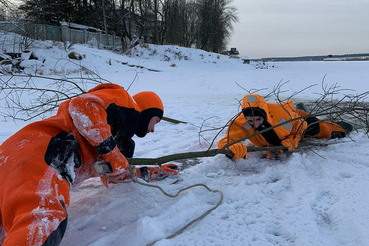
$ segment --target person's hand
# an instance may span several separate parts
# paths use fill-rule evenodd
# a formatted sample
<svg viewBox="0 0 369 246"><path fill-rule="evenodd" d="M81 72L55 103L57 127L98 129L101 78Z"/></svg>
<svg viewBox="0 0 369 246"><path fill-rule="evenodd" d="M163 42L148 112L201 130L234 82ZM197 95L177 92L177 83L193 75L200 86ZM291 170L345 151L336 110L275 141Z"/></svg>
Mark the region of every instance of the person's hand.
<svg viewBox="0 0 369 246"><path fill-rule="evenodd" d="M106 186L104 187L109 188L109 183L111 183L115 184L120 181L123 181L128 180L132 178L131 172L128 170L126 170L116 174L114 173L106 173L105 176L100 176L100 177L101 182Z"/></svg>
<svg viewBox="0 0 369 246"><path fill-rule="evenodd" d="M136 177L144 179L147 182L156 180L160 180L164 179L170 175L178 175L178 166L174 164L166 164L166 165L151 167L147 167L135 168L135 173ZM105 188L109 188L109 183L113 183L115 184L120 181L123 181L131 179L132 177L130 170L126 170L119 173L105 173L106 176L100 176L101 182L107 187Z"/></svg>
<svg viewBox="0 0 369 246"><path fill-rule="evenodd" d="M300 141L300 138L296 137L296 138L292 139L294 138L287 138L281 141L281 143L284 147L288 148L289 151L294 151L297 147L298 149L298 145Z"/></svg>
<svg viewBox="0 0 369 246"><path fill-rule="evenodd" d="M118 175L128 170L129 169L129 165L128 162L121 152L119 150L116 146L114 149L107 154L103 155L101 155L101 159L105 162L107 163L110 168L110 174L107 175Z"/></svg>
<svg viewBox="0 0 369 246"><path fill-rule="evenodd" d="M240 143L237 143L230 146L229 145L229 150L234 154L233 158L236 159L245 158L246 160L247 156L247 148L244 144Z"/></svg>
<svg viewBox="0 0 369 246"><path fill-rule="evenodd" d="M145 167L139 168L140 172L136 172L137 176L145 180L146 181L161 180L169 176L170 175L178 175L178 166L174 164L164 164L166 165L161 165L161 167L157 166L153 167Z"/></svg>

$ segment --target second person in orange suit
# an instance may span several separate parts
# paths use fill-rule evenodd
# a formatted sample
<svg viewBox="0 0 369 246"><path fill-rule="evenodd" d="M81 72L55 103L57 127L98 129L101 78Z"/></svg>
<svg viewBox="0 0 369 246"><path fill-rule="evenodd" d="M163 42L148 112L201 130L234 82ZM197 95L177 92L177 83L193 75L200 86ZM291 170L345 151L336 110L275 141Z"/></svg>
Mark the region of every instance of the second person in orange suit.
<svg viewBox="0 0 369 246"><path fill-rule="evenodd" d="M306 112L296 109L292 101L288 101L282 104L274 103L267 103L262 96L255 94L245 95L242 101L242 113L233 121L229 125L227 131L226 136L218 142L218 150L229 144L247 137L271 127L278 126L274 128L263 132L248 139L257 147L272 146L284 146L290 151L294 150L298 147L299 143L303 137L309 137L329 139L345 137L346 134L343 128L335 123L327 121L322 121L315 117L311 116ZM247 158L247 148L241 141L229 146L229 150L234 154L233 159Z"/></svg>
<svg viewBox="0 0 369 246"><path fill-rule="evenodd" d="M61 103L56 115L41 121L32 123L22 129L7 139L0 147L0 245L4 246L27 245L59 245L66 229L68 217L67 209L70 203L69 189L96 175L94 165L98 160L102 160L109 164L109 176L122 180L132 178L126 157L132 157L135 149L135 144L132 138L134 134L142 138L149 132L153 132L156 124L162 119L164 107L158 95L152 92L141 92L131 97L121 86L113 84L101 84L82 95L70 100ZM144 176L152 180L158 179L160 175L177 175L176 165L164 165L160 168L154 167L135 169L138 177Z"/></svg>

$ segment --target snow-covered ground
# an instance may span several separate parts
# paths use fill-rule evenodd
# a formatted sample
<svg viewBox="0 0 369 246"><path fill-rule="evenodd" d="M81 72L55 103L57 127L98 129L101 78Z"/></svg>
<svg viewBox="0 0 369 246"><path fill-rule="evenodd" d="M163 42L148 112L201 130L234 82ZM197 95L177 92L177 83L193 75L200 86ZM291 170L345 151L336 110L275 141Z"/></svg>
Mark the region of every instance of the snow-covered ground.
<svg viewBox="0 0 369 246"><path fill-rule="evenodd" d="M177 163L188 167L178 174L179 182L172 184L177 179L168 179L154 183L173 194L182 188L201 182L211 188L221 190L224 195L223 203L202 220L196 223L179 235L169 240L165 238L219 202L219 194L211 193L200 187L185 192L177 198L171 199L165 196L158 190L132 183L118 184L106 189L97 178L89 179L71 192L68 227L62 245L94 245L113 245L142 246L158 240L154 246L186 246L303 245L320 246L353 245L369 245L369 161L369 139L361 131L352 133L351 139L344 139L326 147L300 148L291 155L280 160L260 159L261 153L250 153L248 159L234 162L221 155L197 160ZM267 88L259 93L265 95L281 82L285 82L282 95L288 96L313 84L318 84L297 95L293 101L310 101L316 99L322 91L322 81L328 85L337 84L342 88L356 90L350 93L361 93L369 90L369 62L300 62L268 63L269 69L256 69L237 60L203 51L172 46L155 46L139 47L126 56L75 44L71 49L85 56L79 63L108 80L128 88L131 95L146 90L152 90L159 94L164 102L165 116L187 122L189 124L174 124L163 121L157 125L155 133L149 134L143 139L135 138L136 146L135 157L158 157L176 153L206 150L218 131L206 131L199 137L200 128L221 127L239 111L239 102L248 90ZM32 60L24 63L33 63L43 75L74 74L79 67L67 61L67 50L62 45L54 46L47 42L38 42L32 50L44 59L44 63ZM23 126L23 122L5 122L0 129L0 143Z"/></svg>

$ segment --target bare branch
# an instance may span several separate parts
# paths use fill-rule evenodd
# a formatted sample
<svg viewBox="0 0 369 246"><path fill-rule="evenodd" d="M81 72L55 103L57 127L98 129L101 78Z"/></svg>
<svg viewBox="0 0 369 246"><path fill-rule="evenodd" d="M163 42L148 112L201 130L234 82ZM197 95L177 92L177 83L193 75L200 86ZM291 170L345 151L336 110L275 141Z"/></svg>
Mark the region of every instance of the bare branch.
<svg viewBox="0 0 369 246"><path fill-rule="evenodd" d="M26 121L34 119L39 117L44 118L48 112L50 113L57 109L60 103L78 96L86 92L88 84L96 85L107 81L91 71L88 73L90 77L77 77L52 77L37 75L26 75L12 74L0 77L0 100L5 101L5 106L0 114L5 120L9 119ZM81 65L80 69L84 69Z"/></svg>
<svg viewBox="0 0 369 246"><path fill-rule="evenodd" d="M129 158L128 161L131 165L158 165L173 161L185 159L189 159L207 157L211 157L215 156L219 154L226 154L232 157L233 153L223 148L221 149L214 149L205 151L193 152L189 152L170 155L164 156L157 158ZM248 152L269 151L288 150L282 146L274 146L272 147L248 147ZM321 147L328 146L328 144L315 143L309 142L304 142L306 143L301 143L301 147L310 146L317 146Z"/></svg>

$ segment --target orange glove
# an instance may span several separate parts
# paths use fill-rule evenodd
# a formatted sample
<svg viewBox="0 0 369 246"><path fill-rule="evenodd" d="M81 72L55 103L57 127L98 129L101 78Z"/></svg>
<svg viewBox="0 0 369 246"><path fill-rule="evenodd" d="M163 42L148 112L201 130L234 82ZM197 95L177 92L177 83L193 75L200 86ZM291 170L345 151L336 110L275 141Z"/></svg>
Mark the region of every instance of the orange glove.
<svg viewBox="0 0 369 246"><path fill-rule="evenodd" d="M100 176L101 183L102 182L105 186L107 188L109 188L109 183L117 183L117 181L122 181L127 180L132 178L132 176L129 170L126 170L118 174L110 173L111 174L107 173L106 174L107 177L103 176ZM138 167L136 170L136 176L139 171Z"/></svg>
<svg viewBox="0 0 369 246"><path fill-rule="evenodd" d="M271 151L267 150L266 153L265 159L266 157L266 159L270 159L271 157Z"/></svg>
<svg viewBox="0 0 369 246"><path fill-rule="evenodd" d="M234 155L233 157L234 159L247 158L247 150L246 146L241 143L237 143L230 146L229 149Z"/></svg>
<svg viewBox="0 0 369 246"><path fill-rule="evenodd" d="M153 167L143 167L136 170L137 178L138 177L143 179L146 181L161 180L169 176L170 175L178 175L178 166L174 164L164 164L166 165L161 165L161 167L157 166ZM141 171L138 173L137 171Z"/></svg>
<svg viewBox="0 0 369 246"><path fill-rule="evenodd" d="M299 141L300 143L301 138L297 137L293 138L289 137L291 138L287 138L281 141L281 143L284 147L288 148L289 151L293 151L298 147Z"/></svg>
<svg viewBox="0 0 369 246"><path fill-rule="evenodd" d="M136 177L141 178L148 182L150 181L157 180L161 180L169 176L170 175L178 175L178 166L174 164L166 164L166 165L151 167L146 167L136 168ZM107 187L105 188L109 188L108 184L111 183L118 183L115 181L122 181L127 180L132 178L132 176L129 170L126 170L118 174L106 174L109 178L103 177L105 176L100 176L102 183Z"/></svg>
<svg viewBox="0 0 369 246"><path fill-rule="evenodd" d="M103 155L101 155L102 160L106 162L110 167L110 175L114 175L115 176L125 172L126 171L128 171L129 167L128 161L126 159L117 147L114 148L114 149L107 154Z"/></svg>

